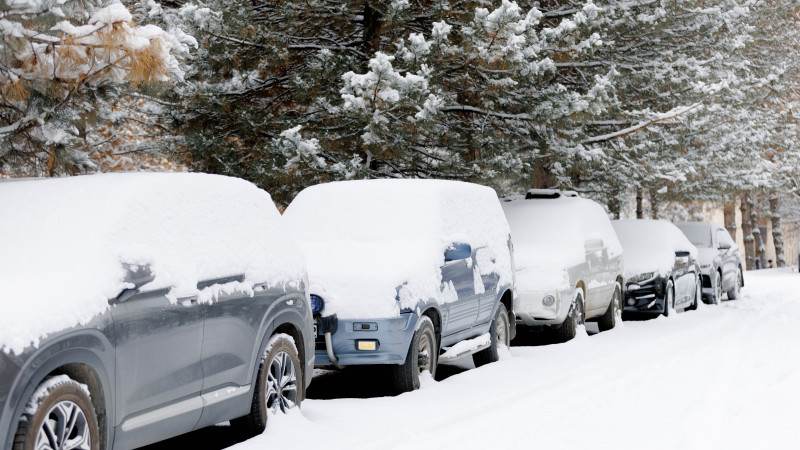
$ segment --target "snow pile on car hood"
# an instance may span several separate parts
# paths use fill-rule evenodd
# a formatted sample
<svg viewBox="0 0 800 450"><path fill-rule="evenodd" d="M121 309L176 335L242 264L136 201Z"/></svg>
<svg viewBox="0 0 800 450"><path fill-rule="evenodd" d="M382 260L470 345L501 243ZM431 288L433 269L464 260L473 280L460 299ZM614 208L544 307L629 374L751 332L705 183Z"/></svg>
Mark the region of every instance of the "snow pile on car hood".
<svg viewBox="0 0 800 450"><path fill-rule="evenodd" d="M281 228L280 216L268 194L243 180L207 174L130 173L85 176L42 180L16 180L0 182L0 208L3 212L0 234L4 239L0 253L0 348L18 353L47 334L87 322L108 308L108 299L116 297L125 286L123 263L150 266L155 278L145 289L172 287L171 298L198 294L197 281L244 274L246 284L265 282L276 284L301 280L304 275L304 260L299 249Z"/></svg>
<svg viewBox="0 0 800 450"><path fill-rule="evenodd" d="M602 239L610 257L622 255L622 248L603 208L594 201L579 197L561 197L549 199L526 199L520 196L504 201L502 205L510 226L514 249L517 291L538 291L570 288L567 269L585 262L586 258L585 241L592 239Z"/></svg>
<svg viewBox="0 0 800 450"><path fill-rule="evenodd" d="M624 248L625 272L625 279L640 274L654 272L663 275L669 273L675 263L675 251L688 251L695 259L698 254L698 250L674 224L661 220L639 220L615 220L612 224Z"/></svg>
<svg viewBox="0 0 800 450"><path fill-rule="evenodd" d="M457 296L453 284L442 285L441 267L444 263L444 252L453 243L468 243L474 250L485 247L472 267L481 274L497 273L500 285L510 285L512 281L511 258L508 246L509 229L495 192L490 188L468 183L438 180L367 180L329 183L310 187L301 192L284 212L286 227L298 241L307 257L311 292L325 299L324 315L336 314L341 318L373 318L397 316L402 308L415 308L419 301L432 299L440 303L456 300Z"/></svg>

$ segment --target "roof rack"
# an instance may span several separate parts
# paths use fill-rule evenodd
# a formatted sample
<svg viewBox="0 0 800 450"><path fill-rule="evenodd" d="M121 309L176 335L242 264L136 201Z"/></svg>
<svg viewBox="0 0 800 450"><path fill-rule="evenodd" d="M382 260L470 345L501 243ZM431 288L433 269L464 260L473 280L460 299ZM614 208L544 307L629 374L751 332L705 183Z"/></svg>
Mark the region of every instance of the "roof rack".
<svg viewBox="0 0 800 450"><path fill-rule="evenodd" d="M569 189L568 191L553 189L530 189L526 194L525 199L556 199L562 197L579 197L578 193Z"/></svg>

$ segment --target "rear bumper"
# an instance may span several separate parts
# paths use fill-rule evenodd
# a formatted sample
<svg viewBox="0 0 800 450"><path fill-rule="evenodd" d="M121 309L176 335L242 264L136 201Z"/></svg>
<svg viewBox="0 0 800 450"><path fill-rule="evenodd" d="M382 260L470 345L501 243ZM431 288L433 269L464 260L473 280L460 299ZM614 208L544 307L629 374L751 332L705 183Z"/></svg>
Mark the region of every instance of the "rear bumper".
<svg viewBox="0 0 800 450"><path fill-rule="evenodd" d="M386 364L404 364L419 317L416 313L401 313L399 317L386 319L337 319L336 331L331 335L332 350L339 366ZM328 355L324 336L321 329L320 334L316 339L315 363L318 368L332 365ZM377 341L377 350L358 350L357 345L358 340L372 340Z"/></svg>

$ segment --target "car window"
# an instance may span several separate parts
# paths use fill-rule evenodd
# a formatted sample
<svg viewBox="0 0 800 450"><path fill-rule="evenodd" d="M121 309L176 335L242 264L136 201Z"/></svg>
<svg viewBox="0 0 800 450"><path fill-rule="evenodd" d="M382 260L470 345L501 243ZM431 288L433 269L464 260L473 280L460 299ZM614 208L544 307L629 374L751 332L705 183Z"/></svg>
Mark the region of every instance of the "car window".
<svg viewBox="0 0 800 450"><path fill-rule="evenodd" d="M692 244L699 247L712 247L712 236L710 228L703 226L688 226L686 227L681 227L681 231L685 234Z"/></svg>

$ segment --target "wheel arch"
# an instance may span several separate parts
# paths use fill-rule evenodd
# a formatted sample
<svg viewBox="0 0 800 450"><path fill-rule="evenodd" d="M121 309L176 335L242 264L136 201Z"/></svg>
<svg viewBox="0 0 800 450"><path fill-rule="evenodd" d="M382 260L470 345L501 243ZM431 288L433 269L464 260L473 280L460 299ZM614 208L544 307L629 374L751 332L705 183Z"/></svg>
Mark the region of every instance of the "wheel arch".
<svg viewBox="0 0 800 450"><path fill-rule="evenodd" d="M16 418L21 417L26 405L36 388L46 379L58 375L66 375L78 382L86 385L89 390L92 404L97 416L101 441L105 443L104 448L109 448L114 438L114 387L110 373L101 357L89 349L70 347L64 341L60 340L47 347L43 347L33 358L29 359L25 367L20 373L20 378L8 395L15 405L6 425L9 431L4 448L11 448L11 442L16 431ZM66 350L51 353L55 348L66 348Z"/></svg>
<svg viewBox="0 0 800 450"><path fill-rule="evenodd" d="M301 362L301 370L303 373L304 380L306 380L305 366L306 368L305 360L305 342L302 333L298 327L291 322L286 322L275 327L269 337L282 333L290 336L294 339L296 348L298 352L298 356Z"/></svg>

